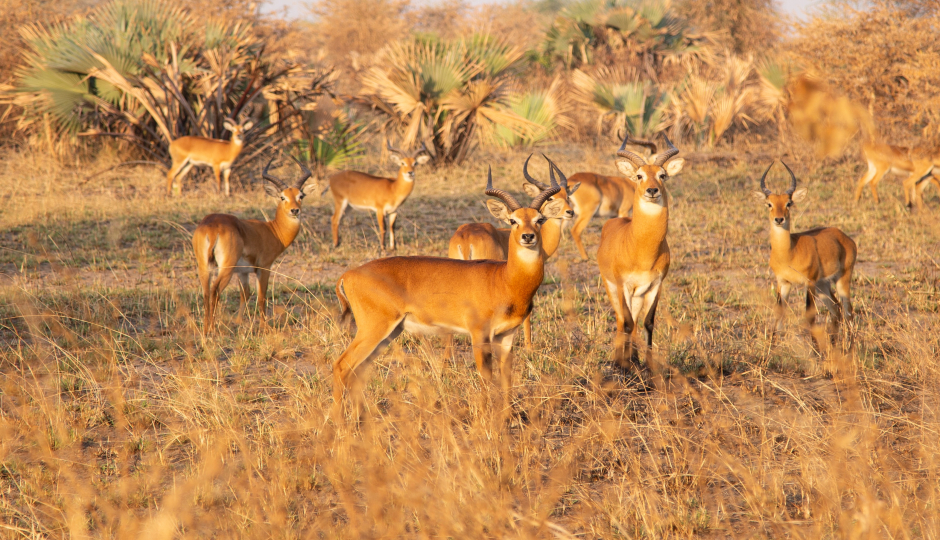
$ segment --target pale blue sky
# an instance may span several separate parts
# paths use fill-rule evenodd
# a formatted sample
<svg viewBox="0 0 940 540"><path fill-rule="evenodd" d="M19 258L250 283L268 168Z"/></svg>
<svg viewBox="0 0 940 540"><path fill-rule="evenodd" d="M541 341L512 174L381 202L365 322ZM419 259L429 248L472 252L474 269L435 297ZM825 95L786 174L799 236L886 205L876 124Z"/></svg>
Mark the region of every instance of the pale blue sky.
<svg viewBox="0 0 940 540"><path fill-rule="evenodd" d="M307 12L306 6L310 0L268 0L268 10L279 10L287 7L289 17L302 17L306 16ZM802 15L806 9L818 5L825 0L776 0L784 12L790 14L798 16ZM473 4L499 3L502 0L467 0Z"/></svg>

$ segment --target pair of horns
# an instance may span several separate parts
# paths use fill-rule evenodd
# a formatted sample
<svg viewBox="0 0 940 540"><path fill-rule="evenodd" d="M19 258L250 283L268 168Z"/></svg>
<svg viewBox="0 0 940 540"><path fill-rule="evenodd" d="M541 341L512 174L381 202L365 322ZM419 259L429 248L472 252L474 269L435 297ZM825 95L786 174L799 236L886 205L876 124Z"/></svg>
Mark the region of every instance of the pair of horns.
<svg viewBox="0 0 940 540"><path fill-rule="evenodd" d="M635 139L627 132L626 136L620 148L617 152L617 155L630 161L638 168L648 164L646 159L633 152L626 150L627 144L632 144L651 147L655 153L655 144L643 140ZM663 138L668 146L667 150L661 154L658 154L652 164L661 167L670 159L677 155L679 151L668 138L664 133Z"/></svg>
<svg viewBox="0 0 940 540"><path fill-rule="evenodd" d="M550 170L551 186L543 186L529 176L524 165L524 174L527 179L542 190L530 203L529 208L540 210L542 205L551 197L561 191L562 187L558 184L554 175ZM507 206L510 212L514 212L522 207L511 194L503 190L494 188L492 181L492 172L491 167L488 167L488 172L487 185L484 194L501 199ZM560 170L546 157L550 164L567 185L567 179Z"/></svg>
<svg viewBox="0 0 940 540"><path fill-rule="evenodd" d="M264 168L262 172L262 177L276 186L281 191L287 188L283 181L269 174L268 171L271 166L277 157L275 155ZM293 187L296 189L301 190L306 181L312 176L311 171L305 166L292 156L289 157L301 168L304 174L301 178L294 182Z"/></svg>
<svg viewBox="0 0 940 540"><path fill-rule="evenodd" d="M408 157L414 158L422 153L426 153L430 154L424 142L422 142L421 147L412 152L406 152L396 147L391 146L388 138L386 141L388 150L396 153L403 156Z"/></svg>
<svg viewBox="0 0 940 540"><path fill-rule="evenodd" d="M787 170L791 178L791 187L784 192L788 195L792 195L796 189L797 185L797 178L793 172L786 163L781 160L781 162ZM766 187L765 181L766 177L770 170L776 162L775 159L768 167L763 174L760 180L760 188L765 195L770 195L772 194L771 190Z"/></svg>
<svg viewBox="0 0 940 540"><path fill-rule="evenodd" d="M560 186L567 192L568 188L568 182L566 177L557 165L552 162L544 153L542 155L550 165L549 172L552 185L556 185L555 172L557 172L559 177L561 180ZM527 170L527 166L533 154L530 154L525 161L523 169L523 174L526 180L540 189L546 191L552 187L541 183L529 174Z"/></svg>

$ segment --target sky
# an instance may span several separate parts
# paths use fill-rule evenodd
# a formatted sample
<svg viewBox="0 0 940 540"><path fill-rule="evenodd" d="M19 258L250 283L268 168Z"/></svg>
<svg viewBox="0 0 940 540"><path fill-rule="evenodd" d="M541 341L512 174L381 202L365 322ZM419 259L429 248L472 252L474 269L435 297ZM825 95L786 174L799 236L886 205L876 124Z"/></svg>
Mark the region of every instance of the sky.
<svg viewBox="0 0 940 540"><path fill-rule="evenodd" d="M310 3L310 0L268 0L268 10L279 10L287 8L288 16L293 18L306 16L307 12L306 6ZM805 12L805 10L821 3L824 0L777 0L777 2L783 12L799 17ZM497 3L501 0L467 0L473 4Z"/></svg>

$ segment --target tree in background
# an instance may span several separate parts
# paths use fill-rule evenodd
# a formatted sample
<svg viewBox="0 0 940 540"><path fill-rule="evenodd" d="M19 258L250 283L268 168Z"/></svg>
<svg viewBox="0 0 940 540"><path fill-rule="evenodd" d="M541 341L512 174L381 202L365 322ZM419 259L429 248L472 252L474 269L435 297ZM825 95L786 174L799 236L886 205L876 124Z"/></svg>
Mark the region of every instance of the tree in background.
<svg viewBox="0 0 940 540"><path fill-rule="evenodd" d="M767 51L780 37L780 13L776 10L774 0L680 0L676 5L676 11L695 25L698 29L714 32L718 35L717 39L735 53L742 54Z"/></svg>

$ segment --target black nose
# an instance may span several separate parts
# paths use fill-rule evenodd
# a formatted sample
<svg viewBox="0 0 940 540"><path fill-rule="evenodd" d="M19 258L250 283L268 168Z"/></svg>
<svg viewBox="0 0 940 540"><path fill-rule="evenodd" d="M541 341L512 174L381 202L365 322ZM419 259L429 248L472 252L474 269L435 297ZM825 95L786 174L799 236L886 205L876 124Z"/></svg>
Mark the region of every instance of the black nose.
<svg viewBox="0 0 940 540"><path fill-rule="evenodd" d="M295 216L298 215L299 215L300 210L299 208L295 208L290 210L291 214Z"/></svg>
<svg viewBox="0 0 940 540"><path fill-rule="evenodd" d="M535 234L527 233L529 234L522 234L522 238L524 242L529 243L533 243L535 240Z"/></svg>
<svg viewBox="0 0 940 540"><path fill-rule="evenodd" d="M653 197L657 196L659 192L659 188L649 188L645 191L649 197Z"/></svg>
<svg viewBox="0 0 940 540"><path fill-rule="evenodd" d="M784 222L784 218L780 217L775 217L777 218L774 218L775 223L778 224L778 225L783 223Z"/></svg>

